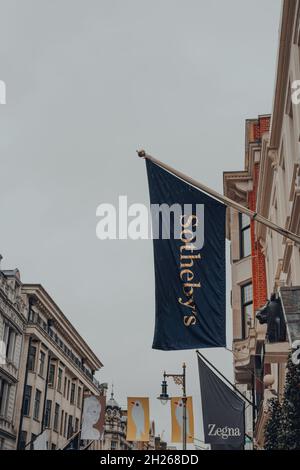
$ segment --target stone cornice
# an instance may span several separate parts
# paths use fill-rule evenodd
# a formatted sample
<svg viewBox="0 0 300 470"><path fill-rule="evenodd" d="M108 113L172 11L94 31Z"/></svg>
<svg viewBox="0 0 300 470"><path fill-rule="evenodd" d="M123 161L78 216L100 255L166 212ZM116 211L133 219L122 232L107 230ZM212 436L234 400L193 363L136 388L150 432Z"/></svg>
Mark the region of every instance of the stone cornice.
<svg viewBox="0 0 300 470"><path fill-rule="evenodd" d="M50 296L40 284L24 284L22 288L23 293L30 295L34 295L36 299L38 308L42 308L43 312L47 312L47 316L55 321L62 329L64 335L69 336L70 340L82 350L83 355L95 370L100 369L103 365L91 349L56 304Z"/></svg>
<svg viewBox="0 0 300 470"><path fill-rule="evenodd" d="M252 180L250 175L245 171L238 172L224 172L223 174L224 194L231 199L242 204L246 206L247 204L247 195L249 191L252 191Z"/></svg>
<svg viewBox="0 0 300 470"><path fill-rule="evenodd" d="M12 302L8 301L6 297L2 295L0 295L0 311L4 318L11 323L20 334L22 334L23 333L26 320L11 303Z"/></svg>
<svg viewBox="0 0 300 470"><path fill-rule="evenodd" d="M91 378L89 377L60 349L56 343L40 326L36 324L28 323L26 330L26 338L32 337L36 340L41 342L45 345L47 349L53 352L58 360L65 365L66 368L71 371L74 376L80 379L84 386L95 393L99 393L99 390Z"/></svg>

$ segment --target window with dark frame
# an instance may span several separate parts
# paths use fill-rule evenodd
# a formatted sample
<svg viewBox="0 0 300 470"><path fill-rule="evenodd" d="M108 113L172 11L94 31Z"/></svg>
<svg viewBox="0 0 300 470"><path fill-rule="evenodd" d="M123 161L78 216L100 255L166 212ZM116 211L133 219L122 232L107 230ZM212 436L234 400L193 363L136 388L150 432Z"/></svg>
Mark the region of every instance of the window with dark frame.
<svg viewBox="0 0 300 470"><path fill-rule="evenodd" d="M242 335L243 339L247 338L249 333L249 329L251 326L253 314L253 287L251 282L246 284L241 287L241 302L242 324Z"/></svg>
<svg viewBox="0 0 300 470"><path fill-rule="evenodd" d="M40 353L40 358L39 371L39 375L44 376L45 364L45 354L42 350Z"/></svg>
<svg viewBox="0 0 300 470"><path fill-rule="evenodd" d="M34 419L39 420L40 409L41 399L41 391L37 389L36 390L35 396L34 409L34 416L33 414Z"/></svg>
<svg viewBox="0 0 300 470"><path fill-rule="evenodd" d="M54 387L55 385L55 364L51 363L53 364L50 364L49 373L48 384L50 387Z"/></svg>
<svg viewBox="0 0 300 470"><path fill-rule="evenodd" d="M81 387L78 387L78 392L77 403L77 407L80 408L81 408L81 403L82 391Z"/></svg>
<svg viewBox="0 0 300 470"><path fill-rule="evenodd" d="M63 396L66 397L66 393L67 383L67 379L65 376L64 383L64 387Z"/></svg>
<svg viewBox="0 0 300 470"><path fill-rule="evenodd" d="M29 349L28 363L28 367L29 371L34 371L35 369L36 355L36 351L37 351L36 347L31 345Z"/></svg>
<svg viewBox="0 0 300 470"><path fill-rule="evenodd" d="M46 428L50 428L51 420L51 414L52 402L51 400L47 400L46 403L45 414L44 425Z"/></svg>
<svg viewBox="0 0 300 470"><path fill-rule="evenodd" d="M2 417L6 417L7 411L8 400L10 391L10 384L6 381L5 380L0 378L0 414Z"/></svg>
<svg viewBox="0 0 300 470"><path fill-rule="evenodd" d="M70 390L70 386L71 382L72 381L68 380L67 387L67 395L66 396L67 400L69 400Z"/></svg>
<svg viewBox="0 0 300 470"><path fill-rule="evenodd" d="M64 424L64 437L67 437L67 423L68 415L65 411Z"/></svg>
<svg viewBox="0 0 300 470"><path fill-rule="evenodd" d="M77 417L75 420L75 433L79 431L79 420Z"/></svg>
<svg viewBox="0 0 300 470"><path fill-rule="evenodd" d="M8 332L6 342L5 340L6 346L6 356L8 360L12 360L14 356L15 342L16 338L16 334L13 328L12 328L7 325Z"/></svg>
<svg viewBox="0 0 300 470"><path fill-rule="evenodd" d="M248 215L239 213L240 233L240 259L245 258L251 255L251 233L250 218Z"/></svg>
<svg viewBox="0 0 300 470"><path fill-rule="evenodd" d="M70 402L72 404L76 403L75 402L75 391L76 387L75 383L72 383L71 386Z"/></svg>
<svg viewBox="0 0 300 470"><path fill-rule="evenodd" d="M55 404L54 418L54 422L53 427L54 431L58 432L59 422L59 417L60 407L58 403Z"/></svg>
<svg viewBox="0 0 300 470"><path fill-rule="evenodd" d="M72 436L73 432L73 419L72 415L69 415L68 420L68 428L67 437L68 439Z"/></svg>
<svg viewBox="0 0 300 470"><path fill-rule="evenodd" d="M31 399L32 391L32 387L28 385L25 386L24 401L24 414L25 416L29 416L30 415Z"/></svg>
<svg viewBox="0 0 300 470"><path fill-rule="evenodd" d="M60 393L62 389L62 379L63 371L60 367L58 370L58 378L57 389Z"/></svg>
<svg viewBox="0 0 300 470"><path fill-rule="evenodd" d="M64 419L64 412L62 409L61 413L61 417L60 428L60 435L63 435L63 431Z"/></svg>

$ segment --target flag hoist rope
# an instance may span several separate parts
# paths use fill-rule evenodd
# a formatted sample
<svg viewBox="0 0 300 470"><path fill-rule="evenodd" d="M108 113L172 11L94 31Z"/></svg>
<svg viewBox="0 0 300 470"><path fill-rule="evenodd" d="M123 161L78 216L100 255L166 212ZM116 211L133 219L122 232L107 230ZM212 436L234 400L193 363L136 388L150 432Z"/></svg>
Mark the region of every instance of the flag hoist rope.
<svg viewBox="0 0 300 470"><path fill-rule="evenodd" d="M260 223L282 235L282 236L291 240L300 246L300 236L272 222L261 215L253 211L229 198L208 187L201 183L186 175L166 164L147 154L144 150L139 150L141 151L137 151L139 157L147 159L169 172L173 174L187 183L203 191L210 195L216 199L222 202L227 206L237 210L238 212L243 213L247 215L253 220Z"/></svg>

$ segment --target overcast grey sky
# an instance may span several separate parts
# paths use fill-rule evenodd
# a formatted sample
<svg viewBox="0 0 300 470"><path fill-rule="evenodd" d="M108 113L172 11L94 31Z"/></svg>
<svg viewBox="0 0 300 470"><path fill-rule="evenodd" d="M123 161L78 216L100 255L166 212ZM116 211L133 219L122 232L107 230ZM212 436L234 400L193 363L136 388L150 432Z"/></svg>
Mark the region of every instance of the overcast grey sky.
<svg viewBox="0 0 300 470"><path fill-rule="evenodd" d="M169 438L170 424L169 411L155 399L160 390L161 372L165 368L170 372L180 371L182 361L187 361L188 391L194 398L197 437L202 435L199 386L194 352L160 352L151 350L154 319L154 274L151 241L99 241L95 234L97 206L103 202L116 203L119 195L128 195L129 201L148 203L148 190L144 163L136 157L135 150L141 146L151 154L218 190L222 190L222 171L242 169L244 161L244 119L271 112L274 84L280 10L279 0L0 0L0 79L7 83L7 104L0 107L0 252L4 257L2 268L20 268L23 282L37 282L43 285L104 363L105 367L99 377L101 381L114 382L116 399L125 406L127 395L151 396L151 417L155 419L158 433L165 429L164 437ZM230 376L232 356L215 350L208 355ZM230 311L228 312L229 341L231 347Z"/></svg>

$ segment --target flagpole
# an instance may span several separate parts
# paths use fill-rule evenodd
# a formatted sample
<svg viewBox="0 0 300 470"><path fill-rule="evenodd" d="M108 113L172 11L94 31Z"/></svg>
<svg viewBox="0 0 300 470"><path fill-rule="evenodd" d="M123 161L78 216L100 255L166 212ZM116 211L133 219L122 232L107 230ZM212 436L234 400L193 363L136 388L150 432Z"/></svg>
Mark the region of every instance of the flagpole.
<svg viewBox="0 0 300 470"><path fill-rule="evenodd" d="M136 152L140 158L144 158L151 161L157 165L181 179L191 185L205 192L223 203L227 206L237 210L237 211L248 215L251 219L264 225L270 229L275 231L284 237L290 239L300 246L300 236L272 222L263 216L254 211L253 211L229 198L223 195L177 170L172 167L149 155L143 150L141 150Z"/></svg>

